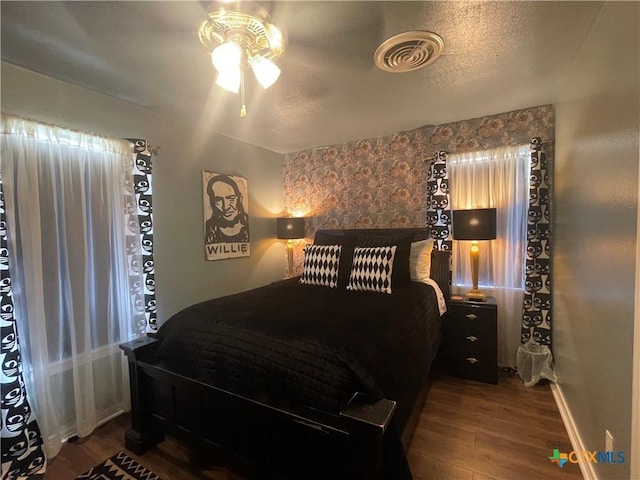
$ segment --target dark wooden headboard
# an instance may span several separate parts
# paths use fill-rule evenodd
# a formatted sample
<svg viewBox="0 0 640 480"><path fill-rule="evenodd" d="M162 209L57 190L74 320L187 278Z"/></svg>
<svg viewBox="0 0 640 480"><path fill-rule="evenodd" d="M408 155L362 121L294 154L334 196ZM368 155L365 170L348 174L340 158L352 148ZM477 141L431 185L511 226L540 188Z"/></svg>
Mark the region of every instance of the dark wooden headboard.
<svg viewBox="0 0 640 480"><path fill-rule="evenodd" d="M433 250L432 254L431 269L431 278L437 282L441 289L447 301L449 300L451 291L451 276L450 251ZM369 233L377 235L396 235L405 233L413 236L411 241L418 241L430 238L429 233L429 229L425 227L417 227L415 228L385 228L363 229L324 229L319 231L334 235L350 235L365 234Z"/></svg>

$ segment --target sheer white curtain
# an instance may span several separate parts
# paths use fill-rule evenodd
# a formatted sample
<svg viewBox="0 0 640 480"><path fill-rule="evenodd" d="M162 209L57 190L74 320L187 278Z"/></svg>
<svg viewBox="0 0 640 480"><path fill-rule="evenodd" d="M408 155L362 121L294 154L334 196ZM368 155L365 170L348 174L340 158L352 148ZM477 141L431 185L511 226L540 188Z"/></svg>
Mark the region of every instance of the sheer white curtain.
<svg viewBox="0 0 640 480"><path fill-rule="evenodd" d="M139 242L130 242L137 235L135 222L127 221L134 200L132 175L133 153L131 144L124 140L110 139L49 126L2 114L1 156L0 167L5 194L9 240L10 268L13 281L17 325L20 333L26 385L42 431L45 453L50 457L57 454L65 438L72 435L87 436L101 422L130 408L127 364L117 344L132 339L144 332L144 327L134 323L133 293L142 283L141 271L133 271L142 263L131 250L133 246L139 249Z"/></svg>
<svg viewBox="0 0 640 480"><path fill-rule="evenodd" d="M491 150L448 155L447 166L451 189L451 209L497 208L497 240L479 242L480 259L479 288L488 295L495 297L498 305L498 361L501 366L515 367L517 350L520 340L524 290L524 275L530 155L530 146L504 147ZM463 294L471 288L471 270L469 258L470 242L454 241L453 270L453 291Z"/></svg>

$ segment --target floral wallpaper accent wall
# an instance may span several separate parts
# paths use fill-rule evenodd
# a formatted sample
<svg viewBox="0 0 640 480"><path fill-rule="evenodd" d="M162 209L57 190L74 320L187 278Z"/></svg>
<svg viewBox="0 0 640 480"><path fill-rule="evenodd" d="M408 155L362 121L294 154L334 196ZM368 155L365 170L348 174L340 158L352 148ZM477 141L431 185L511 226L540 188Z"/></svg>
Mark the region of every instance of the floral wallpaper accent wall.
<svg viewBox="0 0 640 480"><path fill-rule="evenodd" d="M555 127L555 113L552 104L436 126L426 126L388 136L354 141L343 144L320 147L286 154L284 161L284 201L286 213L308 216L306 235L311 239L317 229L356 228L422 227L427 225L427 181L428 167L424 162L431 159L438 150L450 153L489 149L504 145L529 144L532 137L541 137L544 143L553 142ZM300 273L302 258L302 243L297 243L295 255L295 270Z"/></svg>

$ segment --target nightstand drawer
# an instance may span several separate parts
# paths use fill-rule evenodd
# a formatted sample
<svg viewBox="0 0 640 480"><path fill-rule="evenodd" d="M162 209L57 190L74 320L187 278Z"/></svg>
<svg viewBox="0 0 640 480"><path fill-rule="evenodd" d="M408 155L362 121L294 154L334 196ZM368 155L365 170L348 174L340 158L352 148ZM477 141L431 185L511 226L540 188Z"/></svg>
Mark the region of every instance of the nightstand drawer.
<svg viewBox="0 0 640 480"><path fill-rule="evenodd" d="M452 374L461 377L491 383L497 383L497 364L495 359L479 356L467 355L462 355L449 358L449 366Z"/></svg>
<svg viewBox="0 0 640 480"><path fill-rule="evenodd" d="M492 359L495 355L497 345L496 345L495 341L488 341L480 342L482 341L470 342L465 339L465 341L455 341L455 339L448 339L450 340L447 345L447 350L450 357L472 357L486 359Z"/></svg>
<svg viewBox="0 0 640 480"><path fill-rule="evenodd" d="M458 376L491 383L497 383L497 306L492 298L487 303L461 302L451 302L449 306L449 318L445 320L444 331L444 347L450 372Z"/></svg>
<svg viewBox="0 0 640 480"><path fill-rule="evenodd" d="M450 304L450 309L451 316L455 317L457 321L474 322L482 322L491 321L495 316L496 308L495 304L478 304L470 302L456 302Z"/></svg>
<svg viewBox="0 0 640 480"><path fill-rule="evenodd" d="M493 320L475 321L469 322L465 320L453 320L453 316L448 319L449 324L445 326L448 334L451 338L464 343L493 343L496 341L497 329L497 323Z"/></svg>

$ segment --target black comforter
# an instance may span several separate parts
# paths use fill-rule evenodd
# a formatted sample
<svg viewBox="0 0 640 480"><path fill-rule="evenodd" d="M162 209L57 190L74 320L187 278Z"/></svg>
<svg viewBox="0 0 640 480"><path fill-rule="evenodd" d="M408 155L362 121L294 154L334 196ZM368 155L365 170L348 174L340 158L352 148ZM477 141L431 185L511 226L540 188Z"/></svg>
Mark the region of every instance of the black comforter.
<svg viewBox="0 0 640 480"><path fill-rule="evenodd" d="M277 402L287 401L337 413L357 390L397 401L396 427L402 431L434 357L441 336L441 324L434 290L430 286L416 282L387 294L350 291L303 285L295 278L237 294L206 301L186 308L165 322L157 334L161 344L157 354L163 360L190 371L192 377L240 394L252 396L265 395Z"/></svg>
<svg viewBox="0 0 640 480"><path fill-rule="evenodd" d="M353 292L298 284L297 279L290 279L252 290L203 302L184 309L164 323L157 334L162 343L158 353L159 357L188 367L196 378L207 380L221 387L226 386L239 392L268 391L274 396L292 395L295 401L330 410L339 409L358 390L383 395L398 402L397 420L400 427L404 426L416 395L429 368L440 339L441 324L434 291L430 286L416 282L389 295L377 293Z"/></svg>

